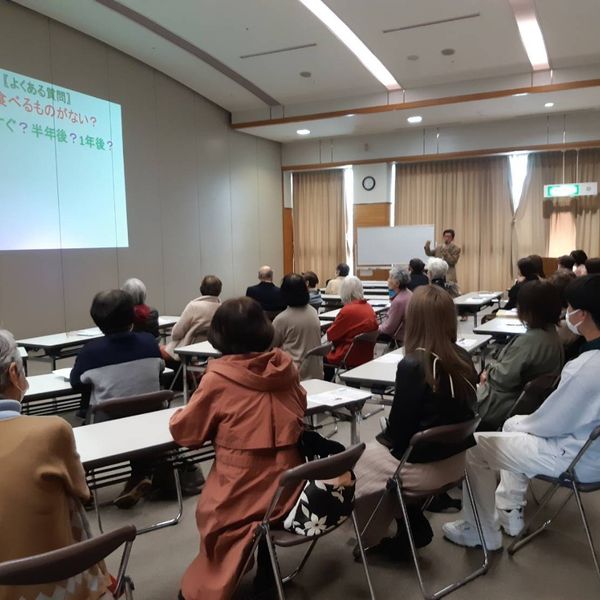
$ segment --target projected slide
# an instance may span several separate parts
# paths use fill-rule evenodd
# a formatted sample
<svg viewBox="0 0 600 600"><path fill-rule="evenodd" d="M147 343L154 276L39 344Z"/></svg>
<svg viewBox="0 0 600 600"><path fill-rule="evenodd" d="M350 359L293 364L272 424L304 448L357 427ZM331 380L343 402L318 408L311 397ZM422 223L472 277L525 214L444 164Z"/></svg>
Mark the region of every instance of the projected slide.
<svg viewBox="0 0 600 600"><path fill-rule="evenodd" d="M53 249L128 247L128 238L121 116L120 105L0 68L0 218L2 222L0 250Z"/></svg>

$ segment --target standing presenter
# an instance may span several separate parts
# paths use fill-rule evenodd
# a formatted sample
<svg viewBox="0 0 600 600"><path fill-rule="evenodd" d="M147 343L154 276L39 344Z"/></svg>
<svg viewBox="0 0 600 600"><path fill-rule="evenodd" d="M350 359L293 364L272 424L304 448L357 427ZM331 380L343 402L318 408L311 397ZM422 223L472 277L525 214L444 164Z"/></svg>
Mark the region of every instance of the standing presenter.
<svg viewBox="0 0 600 600"><path fill-rule="evenodd" d="M436 245L432 251L431 246L431 241L427 241L424 248L426 255L429 256L440 258L447 262L449 268L447 276L447 281L451 281L457 283L456 272L455 266L459 259L461 252L461 248L454 243L455 233L454 229L445 229L443 232L443 244Z"/></svg>

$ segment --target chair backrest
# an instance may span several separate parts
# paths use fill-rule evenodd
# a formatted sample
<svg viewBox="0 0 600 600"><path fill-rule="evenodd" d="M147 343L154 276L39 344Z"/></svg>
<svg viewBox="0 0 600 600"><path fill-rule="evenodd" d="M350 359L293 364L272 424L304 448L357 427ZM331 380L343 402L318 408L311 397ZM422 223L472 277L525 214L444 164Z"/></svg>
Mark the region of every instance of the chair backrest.
<svg viewBox="0 0 600 600"><path fill-rule="evenodd" d="M475 432L480 422L479 417L471 420L456 424L440 426L417 432L412 436L409 446L415 448L424 443L433 443L441 445L452 445L457 444L465 440Z"/></svg>
<svg viewBox="0 0 600 600"><path fill-rule="evenodd" d="M304 360L312 356L318 356L325 357L332 349L334 345L330 342L326 342L310 350L304 355L303 360Z"/></svg>
<svg viewBox="0 0 600 600"><path fill-rule="evenodd" d="M348 359L351 355L356 345L360 343L372 343L374 347L380 334L378 329L375 330L358 334L353 338L350 346L342 360L340 364L342 367L346 368L346 364Z"/></svg>
<svg viewBox="0 0 600 600"><path fill-rule="evenodd" d="M169 406L174 397L174 392L170 390L163 390L154 392L127 397L117 398L109 400L90 406L90 413L92 417L92 421L95 414L101 412L110 419L116 419L154 411L163 409Z"/></svg>
<svg viewBox="0 0 600 600"><path fill-rule="evenodd" d="M25 558L5 562L0 564L0 586L36 585L64 581L85 571L105 558L124 543L132 543L136 537L136 528L132 525L127 525L111 532L53 551Z"/></svg>
<svg viewBox="0 0 600 600"><path fill-rule="evenodd" d="M546 374L539 376L525 384L523 390L507 414L507 419L515 414L526 415L532 414L538 409L557 386L560 376L553 374Z"/></svg>
<svg viewBox="0 0 600 600"><path fill-rule="evenodd" d="M363 453L366 447L364 443L353 446L343 452L321 459L309 462L288 470L281 474L279 483L282 488L289 487L294 487L300 483L307 480L322 480L331 479L342 475L348 471L352 470Z"/></svg>

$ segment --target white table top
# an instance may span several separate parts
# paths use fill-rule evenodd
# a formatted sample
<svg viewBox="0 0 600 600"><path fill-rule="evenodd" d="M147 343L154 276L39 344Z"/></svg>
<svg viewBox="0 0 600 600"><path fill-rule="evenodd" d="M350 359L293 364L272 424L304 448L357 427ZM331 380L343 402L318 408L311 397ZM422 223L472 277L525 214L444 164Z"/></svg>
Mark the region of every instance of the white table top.
<svg viewBox="0 0 600 600"><path fill-rule="evenodd" d="M368 293L364 294L364 298L371 303L389 303L389 298L388 294L387 289L379 295L379 293L373 294ZM329 303L341 303L341 296L334 294L322 294L322 298L324 302Z"/></svg>
<svg viewBox="0 0 600 600"><path fill-rule="evenodd" d="M159 328L167 328L172 326L175 325L179 318L178 316L171 316L167 315L163 316L161 315L158 320L159 324Z"/></svg>
<svg viewBox="0 0 600 600"><path fill-rule="evenodd" d="M324 320L320 319L319 322L320 323L320 327L322 330L326 329L331 326L333 322L330 320Z"/></svg>
<svg viewBox="0 0 600 600"><path fill-rule="evenodd" d="M366 385L375 384L379 384L387 386L394 385L396 377L397 364L401 361L404 356L404 348L400 348L391 352L385 354L356 368L340 373L340 377L345 381L349 381ZM491 336L487 335L473 335L468 337L458 339L457 344L468 352L472 353L486 344L491 340Z"/></svg>
<svg viewBox="0 0 600 600"><path fill-rule="evenodd" d="M363 288L366 289L370 287L387 287L388 283L387 281L381 280L362 280Z"/></svg>
<svg viewBox="0 0 600 600"><path fill-rule="evenodd" d="M170 408L162 410L74 428L76 446L82 462L87 468L124 459L137 452L152 449L167 449L176 445L169 431L169 418L179 408ZM362 402L370 397L371 393L324 381L311 379L301 382L308 395L308 410L312 412L336 406L341 407L349 404Z"/></svg>
<svg viewBox="0 0 600 600"><path fill-rule="evenodd" d="M522 335L526 332L526 328L521 321L513 317L505 318L497 317L489 321L476 327L473 331L478 334L497 335Z"/></svg>
<svg viewBox="0 0 600 600"><path fill-rule="evenodd" d="M18 347L20 357L23 358L28 358L28 353L26 349L22 347Z"/></svg>
<svg viewBox="0 0 600 600"><path fill-rule="evenodd" d="M341 308L329 311L319 314L319 318L322 320L328 320L333 321L337 316L341 310ZM386 305L381 305L373 306L373 309L376 315L377 314L387 311L389 307L389 303L386 303Z"/></svg>
<svg viewBox="0 0 600 600"><path fill-rule="evenodd" d="M65 347L83 345L89 341L103 336L102 332L95 327L85 329L41 336L17 340L17 344L27 348L56 349Z"/></svg>
<svg viewBox="0 0 600 600"><path fill-rule="evenodd" d="M38 399L49 398L56 396L64 396L74 393L69 381L62 376L54 373L31 376L27 377L29 388L25 396L24 401L26 402Z"/></svg>
<svg viewBox="0 0 600 600"><path fill-rule="evenodd" d="M209 357L220 357L221 353L212 346L209 341L205 341L174 349L176 354L184 356Z"/></svg>
<svg viewBox="0 0 600 600"><path fill-rule="evenodd" d="M485 306L495 301L503 295L503 292L499 291L494 292L484 291L472 292L454 298L454 304L459 305L477 307Z"/></svg>

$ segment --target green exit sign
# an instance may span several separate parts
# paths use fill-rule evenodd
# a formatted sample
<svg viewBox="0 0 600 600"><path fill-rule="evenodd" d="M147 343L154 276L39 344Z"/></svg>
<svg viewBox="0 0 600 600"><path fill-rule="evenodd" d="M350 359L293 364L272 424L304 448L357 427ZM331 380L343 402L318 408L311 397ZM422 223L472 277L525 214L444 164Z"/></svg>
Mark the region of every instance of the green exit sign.
<svg viewBox="0 0 600 600"><path fill-rule="evenodd" d="M565 197L573 197L589 195L597 195L598 192L597 187L597 182L587 182L583 183L570 183L546 185L544 187L544 198Z"/></svg>

